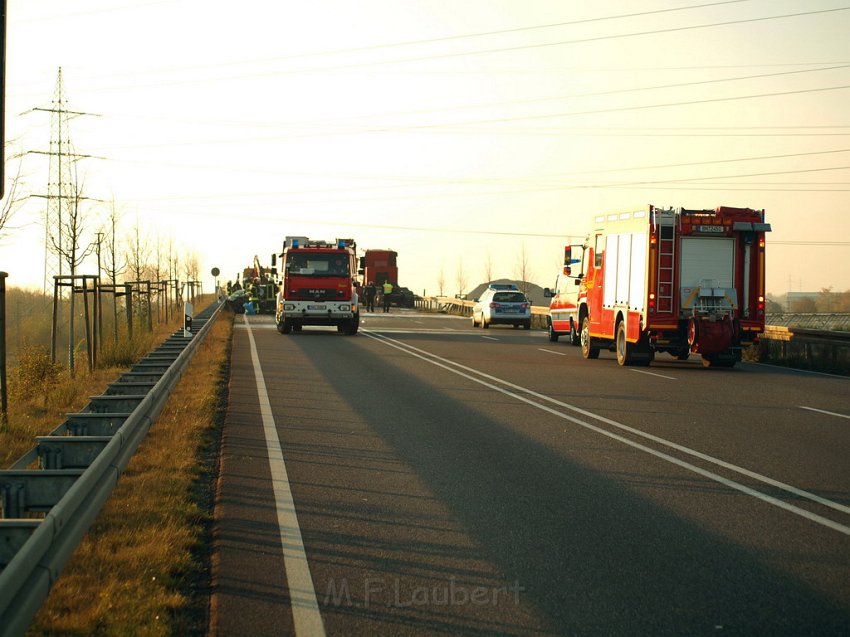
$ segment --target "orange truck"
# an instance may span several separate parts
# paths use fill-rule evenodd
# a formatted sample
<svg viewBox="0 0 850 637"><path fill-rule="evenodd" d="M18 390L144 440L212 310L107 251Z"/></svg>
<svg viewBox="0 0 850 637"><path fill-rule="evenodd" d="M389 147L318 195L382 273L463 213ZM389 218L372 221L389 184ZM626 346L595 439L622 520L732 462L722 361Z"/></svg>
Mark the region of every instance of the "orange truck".
<svg viewBox="0 0 850 637"><path fill-rule="evenodd" d="M732 367L741 359L743 349L757 341L765 326L765 235L771 231L763 210L722 206L712 210L664 209L650 206L646 209L595 216L592 231L584 244L565 247L565 263L554 288L543 291L551 299L548 320L550 341L568 333L573 344L581 346L584 358L596 359L602 350L614 351L619 365L649 365L657 353L667 353L682 361L692 354L700 355L704 366Z"/></svg>
<svg viewBox="0 0 850 637"><path fill-rule="evenodd" d="M356 278L357 272L356 245L352 239L338 239L334 242L318 241L303 237L286 237L281 255L281 277L276 306L276 322L278 331L283 334L300 331L305 326L336 326L338 331L347 335L355 335L359 327L359 283Z"/></svg>

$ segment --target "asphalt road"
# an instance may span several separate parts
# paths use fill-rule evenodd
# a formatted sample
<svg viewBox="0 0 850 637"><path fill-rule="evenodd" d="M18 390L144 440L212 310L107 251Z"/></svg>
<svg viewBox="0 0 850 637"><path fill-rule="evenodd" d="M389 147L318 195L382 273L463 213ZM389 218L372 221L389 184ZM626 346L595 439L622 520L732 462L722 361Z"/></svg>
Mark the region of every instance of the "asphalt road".
<svg viewBox="0 0 850 637"><path fill-rule="evenodd" d="M212 633L220 635L850 635L850 380L744 363L731 370L702 368L698 360L681 362L663 355L648 368L620 368L611 352L589 362L567 343L549 343L544 332L506 328L472 329L467 319L396 311L366 316L354 338L320 327L283 337L268 316L237 317L233 343L229 408L225 426L217 520Z"/></svg>

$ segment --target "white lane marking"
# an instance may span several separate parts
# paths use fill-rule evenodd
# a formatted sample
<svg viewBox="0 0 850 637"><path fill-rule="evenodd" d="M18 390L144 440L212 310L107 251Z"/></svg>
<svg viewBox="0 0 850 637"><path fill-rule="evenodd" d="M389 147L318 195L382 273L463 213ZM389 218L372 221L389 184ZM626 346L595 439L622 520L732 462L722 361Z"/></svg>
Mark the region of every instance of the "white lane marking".
<svg viewBox="0 0 850 637"><path fill-rule="evenodd" d="M828 415L844 418L850 419L850 415L842 414L819 409L805 406L799 406L799 408Z"/></svg>
<svg viewBox="0 0 850 637"><path fill-rule="evenodd" d="M482 339L485 339L494 341L498 341L499 339L494 337L486 336L481 336Z"/></svg>
<svg viewBox="0 0 850 637"><path fill-rule="evenodd" d="M246 316L244 322L247 328L253 366L258 392L261 414L268 452L286 576L290 595L295 635L325 636L325 632L308 563L283 456L251 327Z"/></svg>
<svg viewBox="0 0 850 637"><path fill-rule="evenodd" d="M850 507L843 505L762 475L604 417L546 396L415 347L386 337L365 332L367 336L455 374L526 403L541 410L618 441L746 494L849 536L850 527L800 508L694 465L553 409L522 396L453 368L453 366L478 375L534 397L549 402L636 435L741 474L844 513L850 513Z"/></svg>
<svg viewBox="0 0 850 637"><path fill-rule="evenodd" d="M644 370L631 369L630 371L658 377L673 380L677 380L676 378Z"/></svg>
<svg viewBox="0 0 850 637"><path fill-rule="evenodd" d="M542 348L536 348L540 351L552 354L554 354L563 356L567 355L563 352L559 352Z"/></svg>

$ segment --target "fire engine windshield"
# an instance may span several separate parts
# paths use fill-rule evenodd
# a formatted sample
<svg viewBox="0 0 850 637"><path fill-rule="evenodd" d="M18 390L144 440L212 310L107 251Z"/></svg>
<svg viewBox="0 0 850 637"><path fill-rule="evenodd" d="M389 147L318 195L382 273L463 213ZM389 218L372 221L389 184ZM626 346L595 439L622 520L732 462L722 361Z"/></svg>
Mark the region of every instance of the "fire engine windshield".
<svg viewBox="0 0 850 637"><path fill-rule="evenodd" d="M349 276L350 272L348 260L344 254L336 253L288 253L285 267L289 273L304 276Z"/></svg>

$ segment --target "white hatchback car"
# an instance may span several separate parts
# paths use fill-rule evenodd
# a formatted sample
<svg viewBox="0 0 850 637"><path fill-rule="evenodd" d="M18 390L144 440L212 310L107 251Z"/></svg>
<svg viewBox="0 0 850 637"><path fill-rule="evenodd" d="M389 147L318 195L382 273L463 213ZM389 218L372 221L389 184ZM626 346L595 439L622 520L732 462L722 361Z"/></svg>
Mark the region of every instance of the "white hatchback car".
<svg viewBox="0 0 850 637"><path fill-rule="evenodd" d="M526 296L513 284L494 284L489 287L475 303L472 313L472 324L474 328L480 325L484 328L489 328L491 324L511 324L516 328L521 326L525 329L531 329L531 304Z"/></svg>

